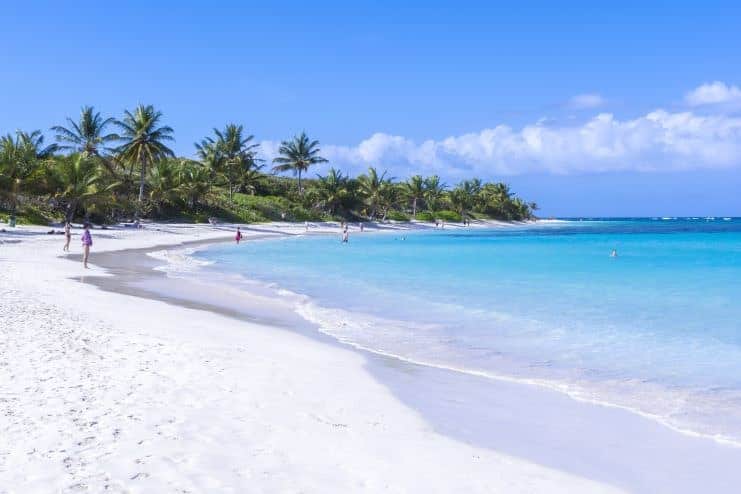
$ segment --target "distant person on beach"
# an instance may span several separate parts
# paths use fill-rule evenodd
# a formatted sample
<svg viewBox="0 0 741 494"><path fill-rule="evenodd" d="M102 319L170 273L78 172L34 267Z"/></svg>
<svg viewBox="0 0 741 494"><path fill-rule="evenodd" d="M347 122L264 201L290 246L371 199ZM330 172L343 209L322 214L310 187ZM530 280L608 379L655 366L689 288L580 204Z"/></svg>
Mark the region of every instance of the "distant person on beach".
<svg viewBox="0 0 741 494"><path fill-rule="evenodd" d="M618 254L616 249L612 249L611 254L610 252L610 257L616 258L617 256L618 258Z"/></svg>
<svg viewBox="0 0 741 494"><path fill-rule="evenodd" d="M71 226L69 221L65 222L64 230L65 240L65 244L63 248L63 251L69 251L69 249L71 238Z"/></svg>
<svg viewBox="0 0 741 494"><path fill-rule="evenodd" d="M90 231L90 225L86 223L84 226L84 231L81 238L82 243L83 247L83 260L84 268L88 270L88 263L90 248L93 244L92 237Z"/></svg>
<svg viewBox="0 0 741 494"><path fill-rule="evenodd" d="M305 221L305 229L307 233L309 229L309 222L307 221Z"/></svg>
<svg viewBox="0 0 741 494"><path fill-rule="evenodd" d="M360 222L359 229L360 227L360 232L363 232L364 230L364 223L362 222Z"/></svg>
<svg viewBox="0 0 741 494"><path fill-rule="evenodd" d="M349 239L349 233L347 229L348 228L345 228L342 235L342 243L348 243Z"/></svg>
<svg viewBox="0 0 741 494"><path fill-rule="evenodd" d="M236 242L238 245L243 237L243 236L241 232L240 227L237 227L237 229L235 237Z"/></svg>

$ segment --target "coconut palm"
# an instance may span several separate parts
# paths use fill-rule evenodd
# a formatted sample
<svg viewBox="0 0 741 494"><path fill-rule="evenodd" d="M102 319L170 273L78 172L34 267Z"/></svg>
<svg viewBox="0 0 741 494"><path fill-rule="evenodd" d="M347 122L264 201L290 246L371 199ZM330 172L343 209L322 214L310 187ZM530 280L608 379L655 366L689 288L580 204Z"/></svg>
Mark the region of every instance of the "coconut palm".
<svg viewBox="0 0 741 494"><path fill-rule="evenodd" d="M434 175L426 178L424 181L424 199L428 209L432 212L438 211L440 206L446 186L441 181L438 175Z"/></svg>
<svg viewBox="0 0 741 494"><path fill-rule="evenodd" d="M392 180L387 180L381 185L380 196L380 207L383 213L381 220L385 221L389 211L398 206L402 190L398 185L392 182Z"/></svg>
<svg viewBox="0 0 741 494"><path fill-rule="evenodd" d="M189 207L193 208L199 203L200 199L210 191L212 175L210 169L200 163L185 160L181 164L180 169L179 186L180 192Z"/></svg>
<svg viewBox="0 0 741 494"><path fill-rule="evenodd" d="M307 171L310 166L329 161L319 155L320 151L318 140L311 141L304 131L300 135L296 136L291 140L282 142L279 149L279 156L273 159L273 170L277 172L284 172L289 171L298 176L298 184L299 194L303 195L301 180L302 173Z"/></svg>
<svg viewBox="0 0 741 494"><path fill-rule="evenodd" d="M454 211L456 211L461 217L461 219L465 219L468 213L473 206L476 195L476 191L480 188L480 183L472 181L463 181L449 193L448 197Z"/></svg>
<svg viewBox="0 0 741 494"><path fill-rule="evenodd" d="M414 175L401 185L403 185L403 193L407 200L411 201L412 207L412 218L416 217L418 202L424 198L425 192L425 182L421 175Z"/></svg>
<svg viewBox="0 0 741 494"><path fill-rule="evenodd" d="M84 207L90 202L100 198L118 185L114 183L104 186L101 180L101 170L98 159L85 153L81 153L59 158L52 168L54 187L54 197L65 206L65 217L67 221L72 221L75 213L79 207Z"/></svg>
<svg viewBox="0 0 741 494"><path fill-rule="evenodd" d="M509 219L512 199L512 194L508 185L500 182L501 183L487 183L480 190L478 195L483 206L482 211L488 215L500 219Z"/></svg>
<svg viewBox="0 0 741 494"><path fill-rule="evenodd" d="M95 112L92 106L82 106L78 123L67 117L68 127L56 126L51 128L56 134L56 140L61 143L59 149L99 156L104 152L108 153L114 150L105 146L119 139L115 133L106 133L106 128L115 123L115 118L102 118L99 112Z"/></svg>
<svg viewBox="0 0 741 494"><path fill-rule="evenodd" d="M359 191L363 197L365 203L370 209L369 217L372 219L376 217L377 211L385 205L388 201L390 194L388 189L391 185L390 180L386 178L386 171L379 175L375 167L369 167L368 172L358 177Z"/></svg>
<svg viewBox="0 0 741 494"><path fill-rule="evenodd" d="M158 213L161 213L164 205L171 205L177 202L180 196L180 164L174 160L160 160L149 168L148 179L148 197L151 202L156 208Z"/></svg>
<svg viewBox="0 0 741 494"><path fill-rule="evenodd" d="M228 187L230 202L233 197L233 193L237 187L244 187L253 182L255 174L249 172L259 170L262 166L258 164L257 151L259 144L253 143L254 135L244 135L244 129L242 125L230 123L221 131L214 128L215 138L209 137L196 144L197 152L203 160L211 158L216 172L223 177Z"/></svg>
<svg viewBox="0 0 741 494"><path fill-rule="evenodd" d="M133 112L125 111L123 120L114 122L121 130L120 137L124 144L115 149L121 160L132 164L137 164L140 168L140 178L138 202L142 202L144 195L144 190L147 167L175 154L164 142L173 141L173 129L168 126L159 126L162 118L162 113L154 109L153 105L139 105Z"/></svg>
<svg viewBox="0 0 741 494"><path fill-rule="evenodd" d="M56 149L56 145L44 146L44 136L37 130L32 132L17 131L15 136L8 134L0 138L0 195L7 198L10 204L11 217L14 221L19 193L24 183L38 169L41 162L51 157Z"/></svg>
<svg viewBox="0 0 741 494"><path fill-rule="evenodd" d="M317 206L321 207L330 214L334 214L343 204L347 200L349 195L348 184L348 177L344 175L339 171L331 167L326 176L317 175L318 179L315 185L315 190L318 200Z"/></svg>

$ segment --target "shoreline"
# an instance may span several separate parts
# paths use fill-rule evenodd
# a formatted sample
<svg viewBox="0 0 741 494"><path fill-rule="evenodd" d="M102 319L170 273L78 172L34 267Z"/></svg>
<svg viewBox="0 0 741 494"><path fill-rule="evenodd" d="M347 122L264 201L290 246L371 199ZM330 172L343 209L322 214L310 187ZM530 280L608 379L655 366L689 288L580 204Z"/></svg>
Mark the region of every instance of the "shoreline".
<svg viewBox="0 0 741 494"><path fill-rule="evenodd" d="M471 377L535 387L565 395L575 401L598 406L622 410L648 420L682 435L712 441L724 446L741 449L741 444L737 438L706 432L702 432L674 423L662 415L601 397L589 395L590 389L576 387L571 383L540 377L517 376L495 371L487 371L415 359L403 355L374 348L341 338L321 328L322 323L312 320L299 311L304 326L314 328L311 332L302 331L302 333L314 338L319 334L323 337L328 337L330 342L338 344L344 348L352 348L365 354L393 359L412 365L433 368L443 371L465 374ZM211 304L209 310L215 310L223 314L229 313L238 317L245 317L249 311L240 311L232 310L224 304ZM243 288L244 292L251 297L258 294L250 287ZM278 292L287 292L286 287L278 286L269 290ZM287 302L284 309L296 312L296 307ZM269 239L274 237L259 237L252 240ZM194 252L188 252L184 257L191 257ZM179 303L176 297L171 297L174 303ZM179 298L180 303L184 303L186 298ZM255 281L239 276L248 282ZM411 230L411 234L420 232L416 230ZM231 301L236 305L242 301ZM376 231L369 234L385 233ZM183 249L172 249L178 251Z"/></svg>
<svg viewBox="0 0 741 494"><path fill-rule="evenodd" d="M624 449L619 456L624 469L643 451L639 443L646 437L661 437L665 444L659 448L660 454L644 452L643 465L668 471L686 462L680 470L687 472L697 471L698 458L688 462L676 456L692 457L692 449L699 447L707 457L721 465L727 464L728 459L721 459L725 448L731 448L730 457L741 460L741 452L735 442L678 428L659 417L628 407L578 396L547 381L498 375L413 360L340 340L320 329L317 324L302 318L292 324L285 318L272 325L338 348L349 348L362 354L367 360L366 367L403 402L408 403L430 422L437 422L437 428L447 435L489 449L501 451L502 442L509 443L507 453L515 453L544 465L625 488L631 491L657 492L666 487L664 479L658 482L648 481L644 487L634 484L621 485L621 480L605 470L605 465L590 464L590 456L600 454L600 443L620 444ZM600 437L600 442L591 441L592 453L579 452L579 461L554 461L555 451L570 447L570 441L552 436L552 431L540 430L537 434L523 429L523 424L509 423L506 428L520 427L519 438L529 437L532 442L543 441L543 437L551 435L549 448L536 452L523 450L511 437L487 437L486 427L500 425L480 410L458 410L451 416L440 417L435 408L450 395L468 387L475 390L470 393L481 397L489 394L530 395L517 415L526 416L533 414L527 409L537 402L542 409L558 410L557 416L591 432L582 432L581 441L588 437ZM243 310L229 309L228 305L242 303L243 299L229 299L221 304L204 304L201 308L249 321L251 311L257 310L254 303ZM164 296L160 290L142 287L140 294L155 294L161 300L189 308L197 295ZM467 414L478 416L476 421L465 421L469 424L478 422L480 429L474 434L462 433L453 422ZM606 439L602 423L620 424L619 430L643 430L627 440L619 433ZM692 492L701 485L708 486L706 479L692 489L688 488L698 479L686 478L679 482L672 482L672 492ZM429 377L414 379L402 387L398 383L413 375ZM410 392L421 387L427 388L426 397ZM237 290L251 297L259 295L242 287ZM720 477L723 468L704 465L702 469L716 469ZM293 313L294 307L286 303L281 309ZM191 279L178 278L177 283L193 283ZM172 249L178 251L191 247L187 245ZM666 458L664 462L656 462L655 456ZM722 478L719 485L723 488L728 480ZM258 237L251 240L272 239L276 237ZM676 451L683 449L685 453L677 456ZM517 390L524 386L528 391ZM429 383L437 383L437 388ZM175 283L172 279L169 288Z"/></svg>
<svg viewBox="0 0 741 494"><path fill-rule="evenodd" d="M588 487L587 493L614 485L636 492L662 492L669 487L690 492L698 486L714 486L718 492L731 485L731 478L722 478L724 467L740 459L741 455L728 454L719 446L705 444L706 440L688 440L656 423L621 410L606 410L599 405L580 403L555 391L540 389L520 383L497 382L463 375L453 370L435 369L428 366L401 362L398 358L375 355L369 351L347 350L347 345L319 332L296 329L296 319L283 325L260 318L245 318L245 310L226 315L241 318L238 327L255 323L290 329L286 332L314 342L331 354L349 352L362 356L362 367L387 391L431 426L437 441L455 440L493 455L505 454L514 461L535 462L543 470L539 476L562 471L576 479L590 478L602 483ZM143 251L162 250L166 244L156 243L148 247L132 248L125 255L136 257L146 265L133 273L134 280L146 268L157 278L167 279L166 274L151 271L158 261L143 255ZM118 287L113 299L128 300L120 291L125 283L118 272L118 279L95 269L96 281L103 280L109 290ZM220 238L196 239L196 243L229 241L223 234ZM189 307L212 316L213 308L205 305ZM470 402L473 395L490 404L490 409ZM647 436L659 443L647 446L640 444ZM604 457L604 446L611 444L611 458ZM171 245L183 249L194 244L179 242ZM614 432L605 431L606 424L619 425ZM549 492L558 490L557 483L547 483ZM176 296L164 302L183 305ZM632 431L633 438L623 438L625 430ZM568 491L580 489L569 481ZM649 470L645 479L637 471ZM230 332L227 338L243 337ZM270 336L277 339L282 338L273 331ZM148 301L155 307L162 301ZM118 252L104 247L103 252ZM256 239L257 233L244 240ZM684 473L668 475L674 470ZM543 414L548 409L551 417ZM324 233L337 233L336 229Z"/></svg>
<svg viewBox="0 0 741 494"><path fill-rule="evenodd" d="M101 290L84 282L92 276L111 277L94 260L103 252L181 244L190 240L231 239L231 232L205 227L162 225L142 231L94 231L92 269L85 271L61 253L62 238L20 231L23 242L0 244L0 326L5 344L0 349L0 376L7 385L1 394L0 492L96 491L125 492L219 491L400 492L618 492L615 488L519 458L478 447L438 434L413 410L406 406L368 372L365 358L356 352L321 343L301 335L200 310L178 307L158 301ZM445 470L431 471L429 465L445 465Z"/></svg>

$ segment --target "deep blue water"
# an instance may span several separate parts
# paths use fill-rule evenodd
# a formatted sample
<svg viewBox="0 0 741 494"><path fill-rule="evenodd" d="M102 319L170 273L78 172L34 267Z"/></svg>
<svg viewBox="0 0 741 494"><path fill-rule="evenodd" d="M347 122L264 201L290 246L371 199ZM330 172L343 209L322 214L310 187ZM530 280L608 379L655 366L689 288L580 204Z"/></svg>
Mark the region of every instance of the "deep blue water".
<svg viewBox="0 0 741 494"><path fill-rule="evenodd" d="M648 415L681 430L741 441L741 219L635 219L593 219L485 230L474 229L382 234L352 234L348 245L340 244L339 236L292 238L215 246L195 255L214 263L211 268L271 283L303 296L296 309L330 334L347 343L414 361L500 378L524 380L557 389L578 398L623 406ZM614 248L619 257L609 257Z"/></svg>

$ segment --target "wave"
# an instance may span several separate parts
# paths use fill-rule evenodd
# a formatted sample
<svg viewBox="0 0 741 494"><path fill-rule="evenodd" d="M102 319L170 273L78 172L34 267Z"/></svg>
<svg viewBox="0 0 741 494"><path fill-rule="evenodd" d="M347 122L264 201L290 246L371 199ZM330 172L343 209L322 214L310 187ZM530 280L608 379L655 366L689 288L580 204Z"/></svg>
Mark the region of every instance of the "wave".
<svg viewBox="0 0 741 494"><path fill-rule="evenodd" d="M694 427L680 420L650 409L650 403L629 403L631 393L640 396L663 396L666 409L674 409L677 403L688 401L691 397L691 392L672 391L641 381L626 380L613 382L614 388L622 388L622 393L617 390L608 390L609 383L598 383L573 382L535 377L520 376L416 357L405 353L382 348L378 345L364 343L352 337L353 332L371 332L375 334L389 333L388 328L397 327L406 327L416 342L415 332L433 328L434 326L382 318L336 309L324 308L308 300L296 307L296 312L304 318L317 326L319 331L333 337L338 341L357 349L415 365L465 374L496 381L535 386L561 393L577 401L627 411L658 423L676 432L689 436L713 440L720 444L741 448L741 438L718 432L703 430L699 423ZM623 388L635 388L628 390Z"/></svg>
<svg viewBox="0 0 741 494"><path fill-rule="evenodd" d="M194 272L201 269L206 266L214 264L213 262L196 258L192 255L200 249L194 248L178 248L180 249L152 251L146 255L158 260L165 261L165 263L154 268L156 270L171 273L179 273Z"/></svg>
<svg viewBox="0 0 741 494"><path fill-rule="evenodd" d="M632 379L599 381L563 379L503 372L499 369L480 368L459 363L466 362L465 355L448 363L437 355L423 355L419 344L424 334L440 329L437 324L387 318L341 309L324 307L308 296L285 288L275 283L253 280L236 275L244 279L240 286L248 293L269 291L289 304L298 315L317 327L318 331L354 348L415 365L455 372L491 380L535 386L561 393L577 401L624 410L654 421L685 435L713 440L721 444L741 448L741 436L711 429L705 421L692 420L691 414L681 404L703 403L702 410L690 410L702 415L703 411L728 409L727 402L696 390L669 389L653 383ZM172 275L185 274L200 276L199 272L215 263L192 255L200 249L181 249L150 252L151 257L165 261L165 265L155 268ZM531 363L531 368L537 372L544 369ZM556 372L549 365L544 367L549 374ZM507 315L501 314L496 319L502 322ZM434 344L434 339L427 339L426 344ZM447 347L434 348L448 351ZM729 429L741 431L741 427Z"/></svg>

